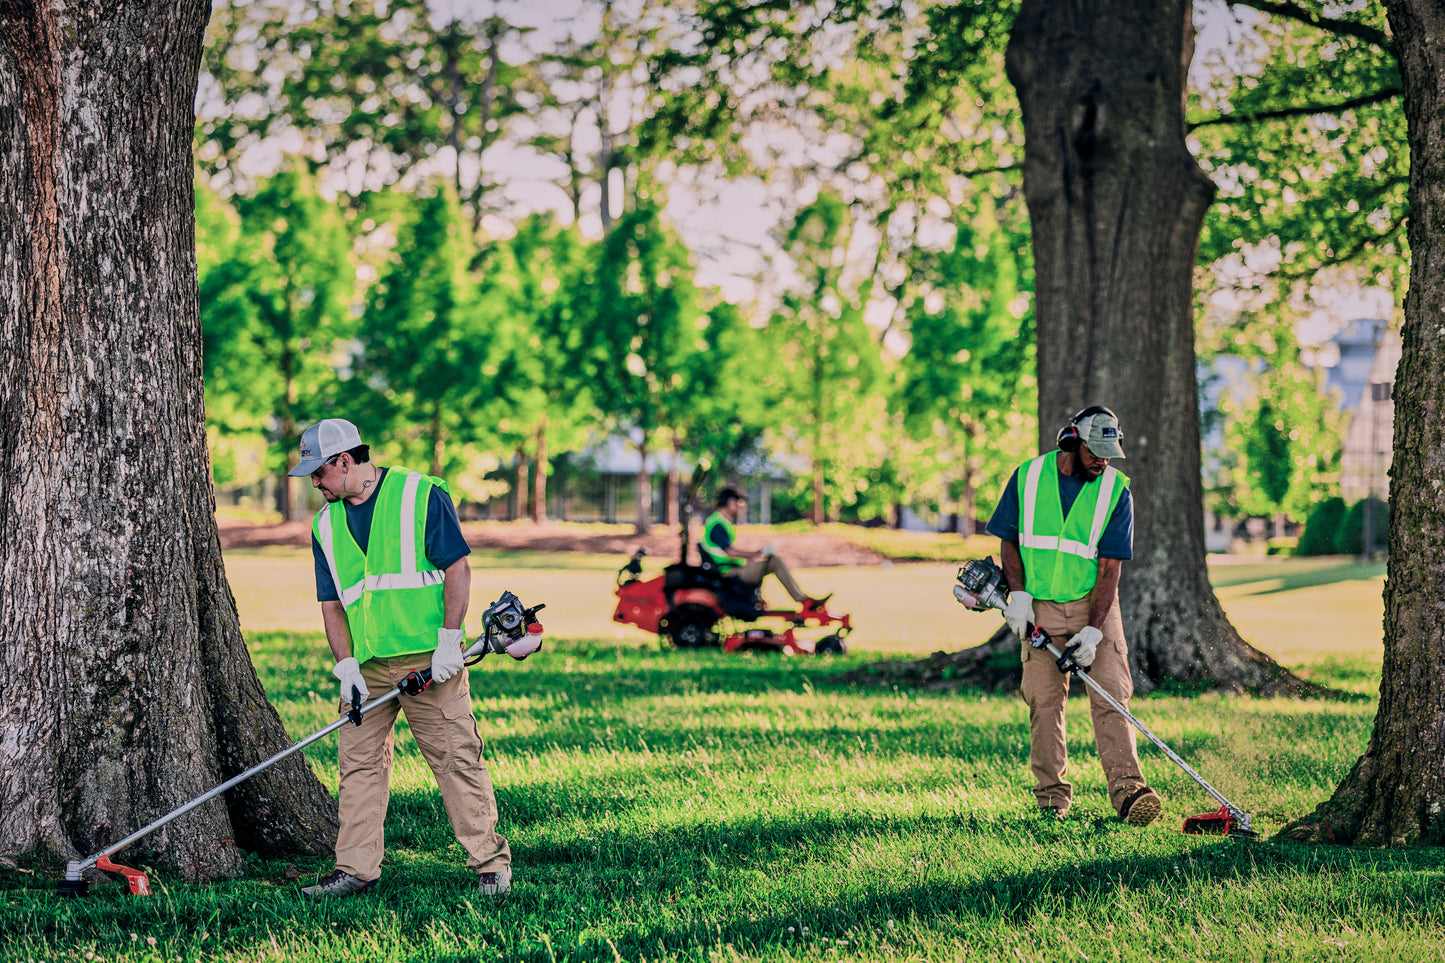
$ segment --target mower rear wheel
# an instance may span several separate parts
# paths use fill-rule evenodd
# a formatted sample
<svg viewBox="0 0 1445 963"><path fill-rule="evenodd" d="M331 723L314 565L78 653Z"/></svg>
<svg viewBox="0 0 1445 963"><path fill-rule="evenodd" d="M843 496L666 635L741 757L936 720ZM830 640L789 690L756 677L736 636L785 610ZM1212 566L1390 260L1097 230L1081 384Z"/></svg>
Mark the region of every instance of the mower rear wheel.
<svg viewBox="0 0 1445 963"><path fill-rule="evenodd" d="M814 653L821 655L840 655L846 652L846 644L841 636L834 634L819 639L814 648Z"/></svg>
<svg viewBox="0 0 1445 963"><path fill-rule="evenodd" d="M718 617L713 611L704 606L696 604L684 604L671 611L665 616L662 628L674 645L679 648L697 648L715 646L718 642L718 636L713 629Z"/></svg>

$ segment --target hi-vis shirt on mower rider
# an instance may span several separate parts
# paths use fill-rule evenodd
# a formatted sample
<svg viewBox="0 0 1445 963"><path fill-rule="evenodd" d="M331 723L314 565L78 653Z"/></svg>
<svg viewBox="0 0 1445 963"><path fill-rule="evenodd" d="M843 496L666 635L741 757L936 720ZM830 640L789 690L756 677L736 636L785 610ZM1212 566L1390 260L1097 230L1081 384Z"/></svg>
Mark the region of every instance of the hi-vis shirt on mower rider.
<svg viewBox="0 0 1445 963"><path fill-rule="evenodd" d="M1058 473L1058 452L1051 452L1019 466L987 527L990 533L1018 545L1024 565L1026 591L1037 599L1061 602L1072 601L1089 596L1097 577L1099 557L1126 559L1132 557L1133 516L1128 477L1111 466L1092 482Z"/></svg>
<svg viewBox="0 0 1445 963"><path fill-rule="evenodd" d="M346 611L354 653L358 661L430 651L436 647L436 630L444 618L443 570L470 552L461 534L446 486L441 480L401 468L384 469L377 493L357 507L343 501L329 504L316 515L312 528L319 601L340 599Z"/></svg>
<svg viewBox="0 0 1445 963"><path fill-rule="evenodd" d="M736 530L730 520L719 511L714 511L704 523L702 537L699 543L700 550L715 567L724 572L743 565L743 561L727 554L726 550L736 542Z"/></svg>

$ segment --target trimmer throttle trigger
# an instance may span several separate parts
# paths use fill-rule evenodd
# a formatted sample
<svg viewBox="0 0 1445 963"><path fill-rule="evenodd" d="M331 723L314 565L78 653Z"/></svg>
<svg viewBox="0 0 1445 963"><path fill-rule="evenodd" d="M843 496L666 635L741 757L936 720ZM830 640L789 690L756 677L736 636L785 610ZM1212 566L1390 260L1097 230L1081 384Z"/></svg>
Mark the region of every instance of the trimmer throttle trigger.
<svg viewBox="0 0 1445 963"><path fill-rule="evenodd" d="M354 725L358 726L362 725L361 705L362 703L359 688L353 685L352 690L351 708L348 712L348 718Z"/></svg>
<svg viewBox="0 0 1445 963"><path fill-rule="evenodd" d="M411 672L398 686L403 694L415 696L423 692L431 685L433 680L430 670L425 669Z"/></svg>

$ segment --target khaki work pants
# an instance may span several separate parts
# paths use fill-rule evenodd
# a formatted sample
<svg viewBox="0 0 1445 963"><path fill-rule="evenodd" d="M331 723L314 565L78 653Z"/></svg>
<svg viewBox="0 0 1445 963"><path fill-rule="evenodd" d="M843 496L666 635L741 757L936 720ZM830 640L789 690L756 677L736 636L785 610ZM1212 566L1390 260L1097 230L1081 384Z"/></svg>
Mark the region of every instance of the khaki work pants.
<svg viewBox="0 0 1445 963"><path fill-rule="evenodd" d="M1030 709L1030 769L1035 781L1033 792L1040 807L1070 808L1073 787L1065 778L1068 767L1064 712L1070 677L1060 672L1053 656L1045 650L1035 650L1024 643L1021 692ZM1110 801L1117 812L1133 792L1145 785L1138 760L1133 726L1090 688L1090 706L1097 751L1105 775ZM1116 602L1105 620L1094 663L1088 671L1092 679L1127 709L1133 690L1120 611ZM1070 638L1088 623L1089 599L1062 603L1034 600L1035 622L1052 636L1061 652Z"/></svg>
<svg viewBox="0 0 1445 963"><path fill-rule="evenodd" d="M774 575L794 601L801 604L809 598L804 594L784 561L776 556L768 556L763 558L753 560L734 570L730 575L752 584L760 584L767 574Z"/></svg>
<svg viewBox="0 0 1445 963"><path fill-rule="evenodd" d="M468 854L467 866L478 872L497 871L510 865L511 855L507 840L494 832L498 814L489 772L482 758L482 743L471 708L468 673L465 669L443 683L435 683L418 696L405 695L363 716L361 726L347 725L340 730L340 826L336 848L336 867L362 880L378 879L384 847L384 823L389 801L389 779L393 763L394 725L399 711L403 712L422 754L436 778L454 834ZM413 671L430 667L432 653L420 653L395 657L370 659L360 667L372 697L383 695ZM351 707L341 704L342 716Z"/></svg>

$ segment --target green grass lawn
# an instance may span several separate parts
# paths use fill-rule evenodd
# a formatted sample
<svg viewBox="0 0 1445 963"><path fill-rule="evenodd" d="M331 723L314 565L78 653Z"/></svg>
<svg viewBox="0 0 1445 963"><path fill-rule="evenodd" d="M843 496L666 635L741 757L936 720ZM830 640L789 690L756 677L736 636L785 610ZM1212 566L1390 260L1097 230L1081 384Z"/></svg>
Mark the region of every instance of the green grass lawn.
<svg viewBox="0 0 1445 963"><path fill-rule="evenodd" d="M1026 709L1017 697L937 696L842 686L828 677L872 654L833 661L687 653L600 640L557 642L523 665L489 660L472 672L472 692L517 869L513 895L499 903L479 900L426 765L401 727L382 885L364 897L319 906L302 902L286 862L253 862L242 882L196 886L156 872L154 897L133 899L105 886L85 900L63 901L51 894L59 866L35 861L0 874L0 956L6 959L81 960L860 960L1173 960L1440 959L1445 941L1445 858L1432 849L1380 852L1183 836L1177 829L1183 815L1214 808L1210 799L1147 743L1141 750L1146 775L1166 798L1166 818L1144 831L1119 825L1108 808L1081 701L1070 704L1077 807L1064 822L1045 822L1032 815L1026 768ZM1163 697L1135 700L1136 712L1269 832L1322 800L1366 744L1374 704ZM328 723L333 684L320 634L268 633L250 638L260 676L293 735ZM1314 665L1315 678L1347 688L1371 689L1378 664L1356 657ZM307 753L322 780L335 789L335 747L329 740ZM330 863L309 860L300 869L324 872Z"/></svg>

